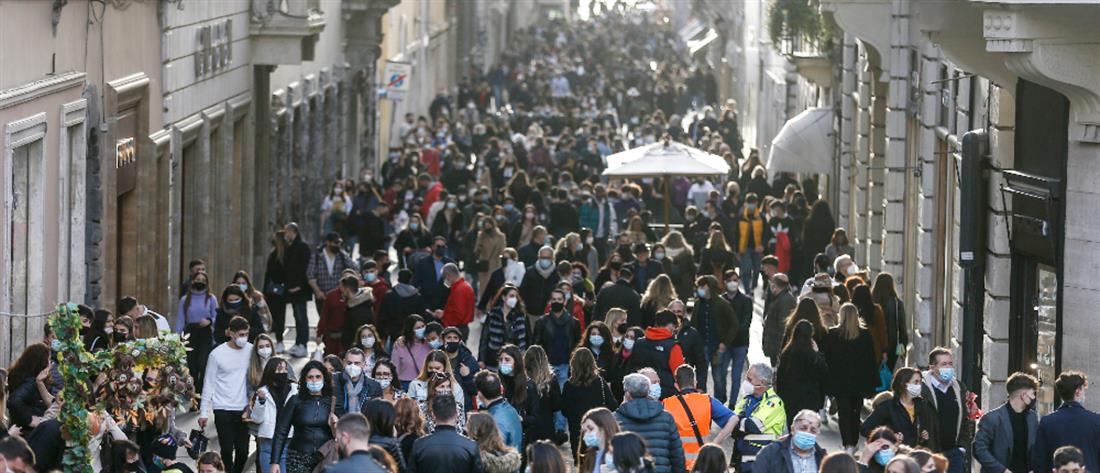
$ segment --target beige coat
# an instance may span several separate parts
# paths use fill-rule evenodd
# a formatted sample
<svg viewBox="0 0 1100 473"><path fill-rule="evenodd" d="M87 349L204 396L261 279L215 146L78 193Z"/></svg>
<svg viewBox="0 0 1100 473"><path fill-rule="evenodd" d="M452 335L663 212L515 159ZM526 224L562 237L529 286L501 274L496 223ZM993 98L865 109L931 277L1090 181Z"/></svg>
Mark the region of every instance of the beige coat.
<svg viewBox="0 0 1100 473"><path fill-rule="evenodd" d="M484 290L488 282L490 274L500 267L500 256L506 246L506 237L500 230L495 227L489 231L483 230L478 233L474 249L477 260L488 262L488 269L478 273L478 287Z"/></svg>

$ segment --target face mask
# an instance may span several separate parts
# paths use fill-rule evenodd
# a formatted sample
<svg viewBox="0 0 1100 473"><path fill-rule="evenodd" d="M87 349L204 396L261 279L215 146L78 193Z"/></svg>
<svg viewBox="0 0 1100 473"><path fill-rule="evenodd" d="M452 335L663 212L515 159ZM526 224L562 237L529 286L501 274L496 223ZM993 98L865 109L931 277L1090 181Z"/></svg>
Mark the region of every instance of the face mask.
<svg viewBox="0 0 1100 473"><path fill-rule="evenodd" d="M443 342L441 340L437 339L429 342L429 346L434 350L434 349L438 349L443 346Z"/></svg>
<svg viewBox="0 0 1100 473"><path fill-rule="evenodd" d="M505 301L506 305L510 308L515 308L518 302L518 298L514 296L509 296L511 297L507 297Z"/></svg>
<svg viewBox="0 0 1100 473"><path fill-rule="evenodd" d="M589 337L589 340L592 346L597 347L602 346L605 340L601 335L596 334Z"/></svg>
<svg viewBox="0 0 1100 473"><path fill-rule="evenodd" d="M416 328L418 329L414 329L414 334L417 339L424 339L425 333L425 328Z"/></svg>
<svg viewBox="0 0 1100 473"><path fill-rule="evenodd" d="M204 291L206 288L206 283L200 282L196 282L198 283L192 283L192 288L196 291Z"/></svg>
<svg viewBox="0 0 1100 473"><path fill-rule="evenodd" d="M419 224L417 223L410 223L409 226L410 230L414 231L414 232L419 230Z"/></svg>
<svg viewBox="0 0 1100 473"><path fill-rule="evenodd" d="M573 280L577 281L581 281L583 278L583 277L582 273L578 272L574 272L572 275Z"/></svg>
<svg viewBox="0 0 1100 473"><path fill-rule="evenodd" d="M635 343L635 339L627 339L623 338L622 345L624 349L628 350L632 350Z"/></svg>
<svg viewBox="0 0 1100 473"><path fill-rule="evenodd" d="M527 212L526 214L525 212L525 218L529 220L530 220L534 219L535 214L531 212Z"/></svg>
<svg viewBox="0 0 1100 473"><path fill-rule="evenodd" d="M460 342L447 342L445 346L444 350L449 353L455 353L459 351L461 344Z"/></svg>
<svg viewBox="0 0 1100 473"><path fill-rule="evenodd" d="M939 376L942 382L950 382L954 376L954 372L953 368L949 367L939 368Z"/></svg>
<svg viewBox="0 0 1100 473"><path fill-rule="evenodd" d="M61 350L62 346L62 341L61 343L59 339L55 339L51 341L51 347L52 351L56 352Z"/></svg>
<svg viewBox="0 0 1100 473"><path fill-rule="evenodd" d="M439 257L443 257L445 255L446 247L444 246L439 246L435 247L434 252L435 256Z"/></svg>
<svg viewBox="0 0 1100 473"><path fill-rule="evenodd" d="M243 300L238 300L231 302L227 302L227 306L230 308L234 309L238 309L242 307L243 305Z"/></svg>
<svg viewBox="0 0 1100 473"><path fill-rule="evenodd" d="M611 261L609 265L610 268L617 271L621 269L622 265L622 261Z"/></svg>
<svg viewBox="0 0 1100 473"><path fill-rule="evenodd" d="M895 453L892 449L884 449L876 452L874 456L876 462L883 466L884 466L894 457Z"/></svg>
<svg viewBox="0 0 1100 473"><path fill-rule="evenodd" d="M743 380L740 387L740 392L742 396L747 395L751 395L754 393L755 387L752 383L747 380Z"/></svg>
<svg viewBox="0 0 1100 473"><path fill-rule="evenodd" d="M908 394L912 397L920 397L922 389L921 384L917 383L918 384L907 384L906 387Z"/></svg>
<svg viewBox="0 0 1100 473"><path fill-rule="evenodd" d="M550 306L552 314L553 313L557 313L561 312L564 308L564 303L560 302L551 302Z"/></svg>
<svg viewBox="0 0 1100 473"><path fill-rule="evenodd" d="M590 236L585 239L586 244L591 245L594 243L594 238Z"/></svg>
<svg viewBox="0 0 1100 473"><path fill-rule="evenodd" d="M575 246L575 251L577 251L578 252L583 250L584 246L584 245L580 243Z"/></svg>
<svg viewBox="0 0 1100 473"><path fill-rule="evenodd" d="M539 266L544 270L549 269L553 266L553 261L549 259L539 259Z"/></svg>
<svg viewBox="0 0 1100 473"><path fill-rule="evenodd" d="M238 337L234 340L235 344L239 347L243 347L248 344L248 340L246 335L245 337Z"/></svg>
<svg viewBox="0 0 1100 473"><path fill-rule="evenodd" d="M604 459L604 463L607 467L613 471L615 470L613 454L609 452L605 454Z"/></svg>
<svg viewBox="0 0 1100 473"><path fill-rule="evenodd" d="M377 274L373 272L369 272L365 274L365 279L368 283L372 283L376 281L377 279Z"/></svg>
<svg viewBox="0 0 1100 473"><path fill-rule="evenodd" d="M355 378L359 377L362 373L363 368L358 365L350 364L345 367L345 371L347 375L351 378Z"/></svg>
<svg viewBox="0 0 1100 473"><path fill-rule="evenodd" d="M505 375L511 375L513 372L513 365L510 363L500 363L499 370L500 374Z"/></svg>
<svg viewBox="0 0 1100 473"><path fill-rule="evenodd" d="M274 386L282 386L286 385L289 381L289 377L288 373L276 373L273 382Z"/></svg>
<svg viewBox="0 0 1100 473"><path fill-rule="evenodd" d="M343 193L343 189L341 187L337 187L335 188L334 189L334 194L341 194Z"/></svg>
<svg viewBox="0 0 1100 473"><path fill-rule="evenodd" d="M750 213L755 211L756 209L756 204L746 204L746 208Z"/></svg>
<svg viewBox="0 0 1100 473"><path fill-rule="evenodd" d="M449 202L446 204L446 208L449 209L455 209L457 205L455 202Z"/></svg>
<svg viewBox="0 0 1100 473"><path fill-rule="evenodd" d="M697 296L700 298L706 298L707 296L707 292L706 288L701 287L697 289Z"/></svg>
<svg viewBox="0 0 1100 473"><path fill-rule="evenodd" d="M655 252L654 255L654 259L658 261L660 261L664 259L665 255L665 253L663 252Z"/></svg>
<svg viewBox="0 0 1100 473"><path fill-rule="evenodd" d="M266 359L271 357L272 353L272 348L268 347L263 347L265 348L258 348L257 353L261 358Z"/></svg>
<svg viewBox="0 0 1100 473"><path fill-rule="evenodd" d="M739 287L739 283L731 281L726 283L726 287L728 292L734 292L738 291Z"/></svg>
<svg viewBox="0 0 1100 473"><path fill-rule="evenodd" d="M649 397L656 400L660 399L661 393L661 388L660 384L650 384L649 391Z"/></svg>
<svg viewBox="0 0 1100 473"><path fill-rule="evenodd" d="M164 464L162 459L158 456L154 456L153 459L153 464L159 469L163 470L167 468L168 467ZM8 469L7 471L10 473L12 470Z"/></svg>
<svg viewBox="0 0 1100 473"><path fill-rule="evenodd" d="M800 431L795 431L793 437L793 442L795 447L801 450L808 450L814 447L816 443L816 435L808 432Z"/></svg>
<svg viewBox="0 0 1100 473"><path fill-rule="evenodd" d="M242 292L247 292L248 290L248 285L244 283L240 283L242 284L238 284L238 286Z"/></svg>
<svg viewBox="0 0 1100 473"><path fill-rule="evenodd" d="M322 391L324 385L323 381L307 381L306 386L309 392L316 394Z"/></svg>
<svg viewBox="0 0 1100 473"><path fill-rule="evenodd" d="M387 389L390 387L392 380L390 379L378 379L377 381L383 390Z"/></svg>
<svg viewBox="0 0 1100 473"><path fill-rule="evenodd" d="M599 446L599 439L597 435L593 432L589 432L584 434L583 439L584 443L589 447L595 448Z"/></svg>
<svg viewBox="0 0 1100 473"><path fill-rule="evenodd" d="M377 340L373 337L365 337L361 339L361 343L363 347L368 348L373 348Z"/></svg>
<svg viewBox="0 0 1100 473"><path fill-rule="evenodd" d="M503 207L506 211L510 211L514 210L514 205L512 204L507 204L507 203L503 205Z"/></svg>

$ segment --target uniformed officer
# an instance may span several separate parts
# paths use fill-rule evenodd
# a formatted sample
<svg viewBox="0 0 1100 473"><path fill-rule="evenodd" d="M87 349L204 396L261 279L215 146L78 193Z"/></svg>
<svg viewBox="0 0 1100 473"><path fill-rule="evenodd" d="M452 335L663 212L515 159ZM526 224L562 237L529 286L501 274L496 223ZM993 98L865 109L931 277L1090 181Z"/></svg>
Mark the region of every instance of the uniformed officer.
<svg viewBox="0 0 1100 473"><path fill-rule="evenodd" d="M767 445L777 440L783 433L786 426L786 415L783 402L773 389L774 371L769 364L757 363L750 367L741 388L742 396L736 405L734 421L738 426L739 438L735 445L735 453L740 455L741 466L738 471L747 472L751 471L751 462L755 461L756 454Z"/></svg>
<svg viewBox="0 0 1100 473"><path fill-rule="evenodd" d="M684 447L686 468L689 472L693 467L699 451L709 434L712 422L722 428L711 441L719 445L729 437L737 423L729 421L734 418L734 413L723 403L705 393L699 392L696 388L696 373L694 367L683 363L674 374L677 392L663 400L664 407L674 418Z"/></svg>

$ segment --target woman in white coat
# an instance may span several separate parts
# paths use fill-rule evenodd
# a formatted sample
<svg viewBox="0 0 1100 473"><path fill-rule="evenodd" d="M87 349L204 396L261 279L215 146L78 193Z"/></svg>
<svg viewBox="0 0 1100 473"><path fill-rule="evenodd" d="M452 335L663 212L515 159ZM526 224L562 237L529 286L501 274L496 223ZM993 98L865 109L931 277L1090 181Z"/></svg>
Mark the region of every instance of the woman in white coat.
<svg viewBox="0 0 1100 473"><path fill-rule="evenodd" d="M250 401L249 410L246 414L248 422L256 437L258 447L259 469L260 473L267 473L270 466L270 459L272 452L273 439L278 413L283 407L288 399L297 393L297 384L289 379L289 363L286 359L279 357L274 357L265 366L259 387ZM286 450L280 460L280 471L286 471ZM288 437L294 437L292 427Z"/></svg>

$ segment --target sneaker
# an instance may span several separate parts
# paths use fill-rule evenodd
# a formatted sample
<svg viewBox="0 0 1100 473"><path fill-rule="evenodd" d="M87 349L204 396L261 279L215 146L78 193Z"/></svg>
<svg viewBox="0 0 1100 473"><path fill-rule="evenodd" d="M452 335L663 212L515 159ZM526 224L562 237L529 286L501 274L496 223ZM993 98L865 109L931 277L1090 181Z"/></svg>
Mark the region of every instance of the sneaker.
<svg viewBox="0 0 1100 473"><path fill-rule="evenodd" d="M277 342L275 345L275 353L278 354L284 354L286 350L284 344L281 342Z"/></svg>
<svg viewBox="0 0 1100 473"><path fill-rule="evenodd" d="M308 351L304 345L296 345L285 351L293 357L298 358L303 358L308 355Z"/></svg>

